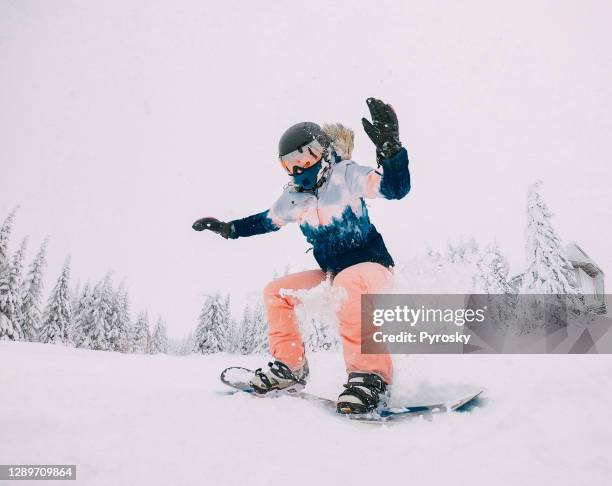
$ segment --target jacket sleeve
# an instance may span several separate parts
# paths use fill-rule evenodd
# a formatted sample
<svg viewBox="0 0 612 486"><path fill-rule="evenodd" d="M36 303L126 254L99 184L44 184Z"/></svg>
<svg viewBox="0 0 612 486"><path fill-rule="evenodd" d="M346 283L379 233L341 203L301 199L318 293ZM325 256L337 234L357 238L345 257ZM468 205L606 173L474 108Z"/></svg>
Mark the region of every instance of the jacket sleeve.
<svg viewBox="0 0 612 486"><path fill-rule="evenodd" d="M229 237L233 239L252 236L277 231L286 224L295 221L296 217L295 211L290 201L288 201L288 191L286 190L270 209L241 219L230 221L231 229Z"/></svg>
<svg viewBox="0 0 612 486"><path fill-rule="evenodd" d="M411 182L409 168L409 162L406 149L402 148L396 155L388 159L385 159L380 162L380 168L376 170L370 167L362 166L352 162L347 168L347 182L350 186L354 194L361 197L372 198L401 199L410 192Z"/></svg>
<svg viewBox="0 0 612 486"><path fill-rule="evenodd" d="M247 237L272 232L280 229L281 225L274 222L270 216L270 209L241 219L230 221L231 229L229 237L233 239L241 237Z"/></svg>

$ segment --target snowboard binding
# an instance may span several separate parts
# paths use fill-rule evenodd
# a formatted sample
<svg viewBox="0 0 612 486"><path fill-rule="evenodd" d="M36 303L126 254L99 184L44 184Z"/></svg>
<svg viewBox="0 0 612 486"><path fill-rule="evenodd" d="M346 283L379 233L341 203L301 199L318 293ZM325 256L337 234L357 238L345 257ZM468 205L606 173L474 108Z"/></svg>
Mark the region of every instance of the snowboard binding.
<svg viewBox="0 0 612 486"><path fill-rule="evenodd" d="M337 412L341 414L369 414L386 408L388 400L387 385L380 376L374 373L356 372L351 372L345 385L345 390L339 395L337 403Z"/></svg>
<svg viewBox="0 0 612 486"><path fill-rule="evenodd" d="M265 371L261 368L256 369L253 376L250 381L254 393L261 396L263 395L283 393L297 393L304 389L309 373L307 361L299 372L293 371L281 361L276 361L268 363L268 370Z"/></svg>

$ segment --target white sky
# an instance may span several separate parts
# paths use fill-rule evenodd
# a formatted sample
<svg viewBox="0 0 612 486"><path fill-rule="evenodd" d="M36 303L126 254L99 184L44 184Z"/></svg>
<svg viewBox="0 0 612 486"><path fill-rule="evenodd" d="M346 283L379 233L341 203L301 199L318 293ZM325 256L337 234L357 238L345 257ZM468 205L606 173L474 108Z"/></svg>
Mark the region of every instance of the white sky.
<svg viewBox="0 0 612 486"><path fill-rule="evenodd" d="M449 237L473 233L480 242L496 238L518 272L523 264L526 188L534 179L543 178L545 199L556 215L553 224L563 238L576 240L607 273L612 272L610 245L612 213L610 143L612 123L612 3L605 1L460 1L314 1L303 2L259 1L0 1L0 219L15 205L21 205L13 240L30 234L30 258L46 234L51 235L47 289L51 288L66 254L72 254L74 278L97 280L113 268L116 282L126 278L135 312L144 307L167 318L170 333L178 337L194 327L202 295L217 289L232 293L237 303L262 288L277 268L303 269L316 265L297 226L274 234L235 241L191 231L192 220L208 214L229 220L266 209L280 193L286 178L275 159L277 140L286 127L298 121L343 122L356 130L355 160L374 165L374 149L359 125L368 95L393 103L399 116L401 137L410 155L414 190L402 202L374 201L370 213L397 263L423 251L426 243L441 247Z"/></svg>

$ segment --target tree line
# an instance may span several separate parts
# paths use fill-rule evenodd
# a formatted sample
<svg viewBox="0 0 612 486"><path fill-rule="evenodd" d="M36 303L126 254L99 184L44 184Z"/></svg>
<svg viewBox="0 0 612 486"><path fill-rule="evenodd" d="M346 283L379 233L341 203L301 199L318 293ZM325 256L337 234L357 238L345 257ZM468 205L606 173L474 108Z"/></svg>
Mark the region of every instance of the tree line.
<svg viewBox="0 0 612 486"><path fill-rule="evenodd" d="M5 219L0 227L0 339L59 344L97 350L155 354L168 352L169 345L165 321L160 316L152 329L146 311L140 312L135 321L131 320L128 291L122 285L114 286L110 273L94 285L71 287L71 266L70 257L66 257L60 273L45 305L43 305L43 285L48 239L44 240L32 262L25 269L25 259L28 239L24 238L11 256L8 250L11 233L17 210L16 208Z"/></svg>
<svg viewBox="0 0 612 486"><path fill-rule="evenodd" d="M263 302L246 304L240 318L235 320L230 311L230 297L219 292L205 297L194 331L181 340L169 340L164 320L160 316L152 328L147 310L138 313L136 320L131 318L128 292L123 285L114 286L110 273L94 285L71 287L70 260L68 256L44 307L43 304L43 275L46 265L47 240L43 241L34 258L26 267L25 261L28 239L24 237L14 253L9 254L9 242L16 213L16 208L5 219L0 227L0 339L19 340L69 345L88 349L151 354L163 353L186 354L194 353L207 354L222 352L248 354L268 352L267 325ZM482 247L471 237L448 243L443 251L431 250L396 273L398 291L409 293L555 294L580 296L573 269L561 240L551 225L552 214L541 195L541 182L530 185L527 200L525 243L527 265L518 286L510 279L508 259L495 241ZM319 288L298 296L304 305L296 309L302 328L306 347L310 350L337 350L340 345L334 312L335 300L328 281ZM527 328L520 332L530 331L529 319L522 319Z"/></svg>
<svg viewBox="0 0 612 486"><path fill-rule="evenodd" d="M171 353L176 354L228 352L241 354L262 353L267 351L267 325L262 303L245 306L241 319L232 319L228 297L222 298L220 293L206 296L195 330L182 340L174 340L168 337L166 324L162 317L158 317L153 327L146 309L140 312L132 320L128 290L122 285L114 285L110 272L96 284L72 287L70 256L66 258L56 282L45 304L43 300L43 285L47 259L48 238L44 240L32 261L26 266L27 237L23 239L13 254L9 252L10 239L17 212L17 207L4 219L0 228L0 340L25 341L58 344L86 349L145 354Z"/></svg>

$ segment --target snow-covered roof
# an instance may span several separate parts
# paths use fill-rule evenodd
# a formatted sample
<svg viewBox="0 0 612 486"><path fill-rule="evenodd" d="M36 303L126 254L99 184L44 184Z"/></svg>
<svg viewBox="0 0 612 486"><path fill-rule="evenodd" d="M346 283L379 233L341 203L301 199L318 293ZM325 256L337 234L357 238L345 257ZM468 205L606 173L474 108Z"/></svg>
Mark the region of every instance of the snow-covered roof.
<svg viewBox="0 0 612 486"><path fill-rule="evenodd" d="M582 268L586 273L593 277L599 274L605 274L602 270L588 255L583 249L574 242L571 242L566 245L566 251L569 259L574 266Z"/></svg>

